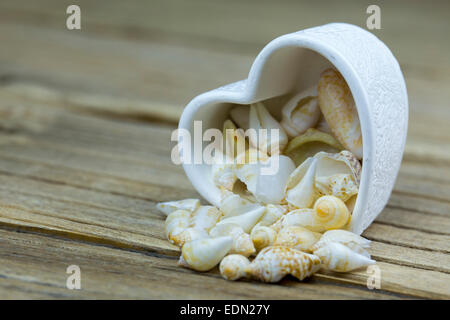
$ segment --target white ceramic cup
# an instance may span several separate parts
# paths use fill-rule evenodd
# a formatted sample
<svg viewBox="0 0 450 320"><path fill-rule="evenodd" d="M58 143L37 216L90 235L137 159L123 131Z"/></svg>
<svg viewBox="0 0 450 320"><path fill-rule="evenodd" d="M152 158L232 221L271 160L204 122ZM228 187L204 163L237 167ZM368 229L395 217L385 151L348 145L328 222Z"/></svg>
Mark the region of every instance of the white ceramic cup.
<svg viewBox="0 0 450 320"><path fill-rule="evenodd" d="M193 131L194 120L202 120L203 130L214 128L221 129L230 108L235 104L247 104L268 99L266 104L272 113L279 114L282 103L295 93L317 84L322 71L333 65L345 78L352 92L358 110L363 138L363 167L359 192L353 213L351 230L359 235L365 230L383 209L391 194L401 162L407 134L408 114L408 100L405 82L397 61L385 44L368 31L353 25L342 23L333 23L281 36L267 44L256 58L250 70L248 78L202 94L194 98L186 107L180 119L179 128ZM220 202L220 192L210 178L211 167L206 164L183 164L186 174L199 193L212 204L217 206Z"/></svg>

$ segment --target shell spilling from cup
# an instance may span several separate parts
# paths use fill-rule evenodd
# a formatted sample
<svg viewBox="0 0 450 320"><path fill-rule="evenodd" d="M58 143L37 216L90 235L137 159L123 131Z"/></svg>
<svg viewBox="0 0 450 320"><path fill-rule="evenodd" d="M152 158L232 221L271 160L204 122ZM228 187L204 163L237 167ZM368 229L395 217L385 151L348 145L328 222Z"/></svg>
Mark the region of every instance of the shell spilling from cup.
<svg viewBox="0 0 450 320"><path fill-rule="evenodd" d="M262 101L246 106L242 105L232 108L223 126L223 151L218 154L211 168L211 179L221 192L221 201L219 207L201 205L198 199L189 199L158 204L158 208L166 214L165 233L168 240L181 248L180 265L199 271L207 271L219 265L221 275L228 280L247 278L268 282L279 282L286 274L301 280L310 276L322 268L337 272L347 272L376 263L367 251L371 241L349 231L360 182L363 150L361 130L357 111L350 89L341 74L334 69L327 69L322 73L316 86L294 95L281 109L280 120L271 114Z"/></svg>

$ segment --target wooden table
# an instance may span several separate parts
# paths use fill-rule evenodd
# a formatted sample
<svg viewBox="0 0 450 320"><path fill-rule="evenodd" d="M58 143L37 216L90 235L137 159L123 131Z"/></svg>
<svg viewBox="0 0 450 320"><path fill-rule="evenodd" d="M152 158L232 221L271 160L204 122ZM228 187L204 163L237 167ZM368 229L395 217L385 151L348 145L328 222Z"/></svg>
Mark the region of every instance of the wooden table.
<svg viewBox="0 0 450 320"><path fill-rule="evenodd" d="M245 77L255 56L267 42L279 35L332 21L345 21L365 27L367 4L363 2L301 2L180 0L136 1L30 1L2 0L0 7L0 298L78 298L299 299L323 298L354 299L450 298L450 79L449 42L444 40L450 32L448 16L450 2L401 1L380 3L382 29L374 31L392 50L399 60L406 77L410 100L410 127L403 164L389 204L364 235L373 241L371 252L381 270L381 290L369 290L366 285L368 275L365 270L344 274L321 272L302 284L290 277L275 285L245 281L229 282L222 279L217 271L198 273L177 266L178 249L166 242L163 233L164 216L155 209L156 202L198 196L180 167L172 164L170 135L186 103L197 94ZM66 6L79 3L82 13L82 30L66 30ZM81 270L81 290L67 290L68 265L78 265Z"/></svg>

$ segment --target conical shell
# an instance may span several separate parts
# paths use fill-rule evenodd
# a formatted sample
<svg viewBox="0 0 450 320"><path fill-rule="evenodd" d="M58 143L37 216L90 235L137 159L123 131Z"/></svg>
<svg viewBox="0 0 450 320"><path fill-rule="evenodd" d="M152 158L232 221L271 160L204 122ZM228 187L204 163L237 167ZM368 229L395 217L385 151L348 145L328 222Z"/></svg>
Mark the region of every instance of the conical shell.
<svg viewBox="0 0 450 320"><path fill-rule="evenodd" d="M212 237L228 236L232 237L233 241L233 245L229 252L231 254L239 254L248 257L256 251L252 242L249 235L243 231L243 230L239 225L231 223L224 224L218 225L211 229L209 235Z"/></svg>
<svg viewBox="0 0 450 320"><path fill-rule="evenodd" d="M194 240L207 238L209 237L208 233L204 230L200 229L197 229L193 227L189 227L178 233L170 237L170 242L180 247L181 247L186 243Z"/></svg>
<svg viewBox="0 0 450 320"><path fill-rule="evenodd" d="M254 246L257 251L259 251L264 248L272 245L276 239L277 233L273 228L265 226L257 225L252 229L250 236Z"/></svg>
<svg viewBox="0 0 450 320"><path fill-rule="evenodd" d="M347 245L350 243L354 243L359 245L364 248L369 248L371 243L371 241L367 239L366 239L361 236L349 231L343 230L332 230L325 232L320 240L326 240L324 239L334 242L338 242Z"/></svg>
<svg viewBox="0 0 450 320"><path fill-rule="evenodd" d="M200 200L198 199L183 199L185 200L173 201L165 202L161 202L156 205L157 209L167 215L177 210L184 210L188 211L193 212L200 206Z"/></svg>
<svg viewBox="0 0 450 320"><path fill-rule="evenodd" d="M247 106L236 106L230 110L230 116L232 120L236 123L238 127L244 129L242 130L247 130L249 127L249 114L250 108Z"/></svg>
<svg viewBox="0 0 450 320"><path fill-rule="evenodd" d="M240 278L245 278L249 276L247 271L250 264L250 261L244 256L237 254L230 254L223 259L220 264L219 269L222 277L228 280L236 280Z"/></svg>
<svg viewBox="0 0 450 320"><path fill-rule="evenodd" d="M275 245L289 247L305 252L311 253L313 245L320 239L321 235L320 233L313 232L305 228L298 226L289 226L279 230L281 231L277 234L275 242L272 244Z"/></svg>
<svg viewBox="0 0 450 320"><path fill-rule="evenodd" d="M314 250L314 254L319 257L324 267L329 270L340 272L346 272L354 270L359 268L368 266L376 263L375 261L369 258L355 252L341 243L331 242L315 251Z"/></svg>
<svg viewBox="0 0 450 320"><path fill-rule="evenodd" d="M228 191L223 194L220 205L219 209L224 213L224 217L230 217L240 215L258 208L261 207L258 203L255 203L243 198L239 195Z"/></svg>
<svg viewBox="0 0 450 320"><path fill-rule="evenodd" d="M213 206L200 206L191 216L191 224L194 228L208 232L210 229L216 225L223 215L220 210Z"/></svg>
<svg viewBox="0 0 450 320"><path fill-rule="evenodd" d="M308 157L312 157L319 152L326 152L333 153L338 152L344 148L341 145L331 134L325 133L313 128L311 128L302 134L290 140L284 152L287 155L292 159L297 166L304 162Z"/></svg>
<svg viewBox="0 0 450 320"><path fill-rule="evenodd" d="M265 213L265 207L260 207L253 210L243 214L236 216L229 217L219 221L217 225L220 225L230 223L236 224L240 226L241 226L244 231L244 232L249 233L252 229Z"/></svg>
<svg viewBox="0 0 450 320"><path fill-rule="evenodd" d="M253 278L266 282L278 282L285 276L289 274L295 277L301 281L305 278L310 276L319 270L321 261L317 256L305 253L291 248L280 246L269 246L271 247L264 248L251 263L248 267L247 273Z"/></svg>
<svg viewBox="0 0 450 320"><path fill-rule="evenodd" d="M323 226L326 230L337 229L341 228L347 224L350 218L350 214L344 202L338 198L333 196L322 196L315 202L314 207L315 214L314 217L315 223Z"/></svg>
<svg viewBox="0 0 450 320"><path fill-rule="evenodd" d="M304 227L312 231L317 232L322 232L326 230L320 225L316 225L314 219L314 215L315 213L313 209L306 208L304 209L297 209L289 212L283 216L270 227L272 229L277 233L282 229L289 226L299 226Z"/></svg>
<svg viewBox="0 0 450 320"><path fill-rule="evenodd" d="M320 108L325 119L332 131L334 135L344 147L354 153L358 159L362 158L363 153L362 136L360 123L354 99L350 90L345 80L337 70L333 69L328 69L321 74L318 86L318 97Z"/></svg>
<svg viewBox="0 0 450 320"><path fill-rule="evenodd" d="M262 103L258 102L250 106L249 127L256 130L257 135L250 135L249 138L251 145L255 148L272 155L280 153L288 143L288 138L283 128L278 121L273 118ZM267 133L265 137L261 134L260 129L266 129ZM274 135L272 129L276 130L278 137Z"/></svg>
<svg viewBox="0 0 450 320"><path fill-rule="evenodd" d="M311 157L304 161L290 176L287 182L286 189L286 200L288 204L295 208L310 208L314 202L317 197L317 193L314 186L315 182L315 173L316 169L317 159Z"/></svg>
<svg viewBox="0 0 450 320"><path fill-rule="evenodd" d="M233 244L233 239L228 236L223 237L201 239L188 242L183 245L182 250L182 255L179 263L184 266L188 265L191 268L198 271L207 271L215 267L231 249Z"/></svg>
<svg viewBox="0 0 450 320"><path fill-rule="evenodd" d="M295 137L301 134L310 128L314 127L317 123L321 115L321 112L318 103L316 86L296 95L290 99L282 109L282 119L281 124L290 137Z"/></svg>
<svg viewBox="0 0 450 320"><path fill-rule="evenodd" d="M288 209L286 205L279 205L269 204L267 205L266 206L266 210L264 215L258 224L261 226L267 226L271 225L279 219L286 213Z"/></svg>

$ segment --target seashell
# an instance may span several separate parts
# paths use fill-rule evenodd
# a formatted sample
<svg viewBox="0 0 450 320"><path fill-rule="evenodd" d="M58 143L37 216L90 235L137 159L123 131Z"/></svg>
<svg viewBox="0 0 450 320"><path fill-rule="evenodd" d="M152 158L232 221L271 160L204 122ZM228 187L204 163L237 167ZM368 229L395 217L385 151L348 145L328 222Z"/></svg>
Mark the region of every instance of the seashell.
<svg viewBox="0 0 450 320"><path fill-rule="evenodd" d="M236 123L238 127L244 129L242 130L247 130L249 127L249 112L250 108L247 106L236 106L230 110L230 116L232 120Z"/></svg>
<svg viewBox="0 0 450 320"><path fill-rule="evenodd" d="M221 201L219 209L224 213L224 217L230 217L240 215L258 208L262 206L258 204L250 201L241 197L241 196L228 191L223 194Z"/></svg>
<svg viewBox="0 0 450 320"><path fill-rule="evenodd" d="M186 243L195 240L199 239L208 238L209 237L208 233L204 230L195 228L193 227L189 227L180 232L176 234L171 236L170 241L172 243L180 247L181 247Z"/></svg>
<svg viewBox="0 0 450 320"><path fill-rule="evenodd" d="M263 226L267 226L271 225L283 216L287 211L288 210L287 205L281 205L270 204L266 205L266 210L264 215L258 223L258 225Z"/></svg>
<svg viewBox="0 0 450 320"><path fill-rule="evenodd" d="M371 241L360 236L352 232L344 230L329 230L323 234L320 240L316 244L314 250L318 249L322 244L325 240L329 242L337 242L349 247L353 244L355 244L363 248L370 248Z"/></svg>
<svg viewBox="0 0 450 320"><path fill-rule="evenodd" d="M266 152L271 155L278 154L284 149L288 142L288 137L283 128L278 121L274 119L261 102L250 104L249 127L256 130L256 135L252 134L249 137L250 143L253 147L258 149L263 152ZM264 137L261 133L260 129L266 129L268 134ZM273 129L277 130L278 134L272 137Z"/></svg>
<svg viewBox="0 0 450 320"><path fill-rule="evenodd" d="M213 206L202 206L196 210L191 216L191 224L194 228L208 232L212 227L214 227L223 215L220 210Z"/></svg>
<svg viewBox="0 0 450 320"><path fill-rule="evenodd" d="M172 243L174 243L173 238L176 235L182 232L187 229L190 225L191 212L184 210L176 210L168 215L165 221L165 234L168 240Z"/></svg>
<svg viewBox="0 0 450 320"><path fill-rule="evenodd" d="M316 174L316 179L331 176L335 174L349 174L353 176L354 180L357 184L359 186L361 176L361 172L362 168L360 162L350 151L344 150L338 153L334 153L318 152L315 156L318 160Z"/></svg>
<svg viewBox="0 0 450 320"><path fill-rule="evenodd" d="M335 174L330 176L324 177L316 177L315 182L315 186L317 191L322 195L331 195L335 196L339 198L345 202L346 201L358 193L358 186L352 175L348 174Z"/></svg>
<svg viewBox="0 0 450 320"><path fill-rule="evenodd" d="M188 267L198 271L207 271L215 267L231 249L233 244L233 239L228 236L223 237L200 239L188 242L184 244L181 250L182 254L179 261L179 265Z"/></svg>
<svg viewBox="0 0 450 320"><path fill-rule="evenodd" d="M337 70L333 69L327 69L321 75L318 86L318 97L320 108L325 119L334 135L337 139L344 147L352 152L360 160L363 155L362 137L360 123L354 100L351 92L345 80Z"/></svg>
<svg viewBox="0 0 450 320"><path fill-rule="evenodd" d="M278 282L285 276L289 274L301 281L305 278L310 276L319 270L321 262L317 256L299 251L292 248L281 246L270 246L260 251L256 257L245 270L247 274L256 279L266 282Z"/></svg>
<svg viewBox="0 0 450 320"><path fill-rule="evenodd" d="M312 87L296 95L290 99L282 109L282 119L281 124L282 126L290 137L294 137L300 135L308 129L314 127L317 123L321 115L321 112L318 104L317 91L316 87Z"/></svg>
<svg viewBox="0 0 450 320"><path fill-rule="evenodd" d="M267 226L257 225L252 229L250 236L251 239L256 250L259 251L264 248L272 245L275 241L277 236L277 232L272 228Z"/></svg>
<svg viewBox="0 0 450 320"><path fill-rule="evenodd" d="M277 234L275 242L272 244L275 245L289 247L293 248L300 251L312 253L312 248L315 243L319 240L322 235L319 233L313 232L305 228L298 226L288 226L281 229L279 233Z"/></svg>
<svg viewBox="0 0 450 320"><path fill-rule="evenodd" d="M317 197L317 193L314 187L314 181L317 159L312 157L306 160L298 167L292 173L289 178L286 185L286 200L290 206L297 208L307 208L311 207Z"/></svg>
<svg viewBox="0 0 450 320"><path fill-rule="evenodd" d="M183 199L185 200L173 201L165 202L161 202L156 205L157 209L167 215L177 210L184 210L188 211L193 212L200 206L200 200L198 199Z"/></svg>
<svg viewBox="0 0 450 320"><path fill-rule="evenodd" d="M236 224L240 226L245 231L243 232L249 233L256 224L261 218L264 214L266 209L265 207L259 207L243 214L226 218L218 222L217 225L220 225L230 223Z"/></svg>
<svg viewBox="0 0 450 320"><path fill-rule="evenodd" d="M320 131L325 133L332 134L332 132L328 124L322 114L315 128Z"/></svg>
<svg viewBox="0 0 450 320"><path fill-rule="evenodd" d="M315 202L314 207L314 220L316 224L321 225L327 230L338 229L344 226L348 223L350 216L348 209L343 201L338 198L334 196L322 196Z"/></svg>
<svg viewBox="0 0 450 320"><path fill-rule="evenodd" d="M247 257L255 252L255 248L248 234L244 232L242 228L238 225L233 223L228 223L224 224L218 225L211 229L209 235L212 237L228 236L232 237L233 241L233 245L229 252L231 254L239 254Z"/></svg>
<svg viewBox="0 0 450 320"><path fill-rule="evenodd" d="M322 232L326 231L325 227L316 220L316 213L314 209L305 208L303 209L297 209L290 212L285 215L270 227L278 233L284 228L290 226L298 226L306 228L311 231L316 232Z"/></svg>
<svg viewBox="0 0 450 320"><path fill-rule="evenodd" d="M311 128L301 135L296 137L289 142L284 152L287 155L294 161L297 166L299 165L309 157L311 157L321 151L325 151L330 153L334 153L338 152L343 149L342 145L330 134L323 132L313 128Z"/></svg>
<svg viewBox="0 0 450 320"><path fill-rule="evenodd" d="M346 246L340 243L334 242L330 242L324 246L314 251L314 254L319 257L324 267L329 270L340 272L346 272L363 267L377 263L376 261L355 252Z"/></svg>
<svg viewBox="0 0 450 320"><path fill-rule="evenodd" d="M352 213L354 209L356 203L357 195L355 195L353 196L346 201L345 203L350 213Z"/></svg>
<svg viewBox="0 0 450 320"><path fill-rule="evenodd" d="M221 262L219 268L222 277L228 280L236 280L240 278L245 278L251 276L247 273L250 262L245 256L237 254L230 254L225 257Z"/></svg>
<svg viewBox="0 0 450 320"><path fill-rule="evenodd" d="M253 194L258 201L267 204L280 204L285 196L285 192L286 184L290 176L295 169L295 164L289 157L282 155L276 155L271 157L266 161L262 162L261 171L256 180L256 189ZM276 165L277 169L273 173L267 174L263 174L263 165L267 168L274 168ZM279 162L277 164L273 163L275 161Z"/></svg>

